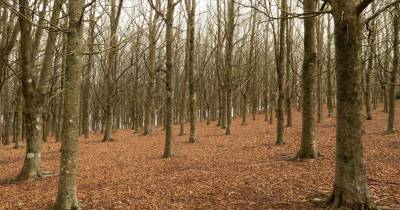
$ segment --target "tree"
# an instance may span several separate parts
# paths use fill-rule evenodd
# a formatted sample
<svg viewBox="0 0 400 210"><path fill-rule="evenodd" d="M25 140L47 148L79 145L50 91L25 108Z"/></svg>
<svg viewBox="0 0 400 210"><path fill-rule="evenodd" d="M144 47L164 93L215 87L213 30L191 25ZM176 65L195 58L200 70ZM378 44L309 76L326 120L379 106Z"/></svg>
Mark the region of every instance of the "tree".
<svg viewBox="0 0 400 210"><path fill-rule="evenodd" d="M284 91L284 85L285 63L285 39L287 11L287 0L281 0L281 17L280 24L279 47L279 53L277 63L277 89L278 93L277 110L277 135L276 144L281 145L279 144L284 144L284 98L285 100Z"/></svg>
<svg viewBox="0 0 400 210"><path fill-rule="evenodd" d="M368 34L368 43L369 49L368 64L366 69L365 70L365 98L366 116L367 114L366 120L372 120L372 109L371 105L372 101L372 83L371 85L372 76L374 68L374 60L376 52L375 50L376 46L375 47L376 31L375 22L376 21L372 20L367 24ZM375 5L373 2L371 5L371 9L372 13L375 13Z"/></svg>
<svg viewBox="0 0 400 210"><path fill-rule="evenodd" d="M234 0L228 0L227 7L227 15L225 32L226 36L225 53L225 61L226 75L225 79L226 97L226 116L227 121L226 130L226 134L229 135L231 134L232 110L232 68L233 70L232 63L232 58L233 54L234 42L233 37L234 39L235 21L235 4Z"/></svg>
<svg viewBox="0 0 400 210"><path fill-rule="evenodd" d="M22 139L22 129L23 111L22 113L23 107L23 99L20 85L18 83L18 86L16 92L15 101L16 105L16 109L14 115L14 132L15 144L14 148L17 149L21 147Z"/></svg>
<svg viewBox="0 0 400 210"><path fill-rule="evenodd" d="M29 17L30 17L29 4L28 0L20 0L20 6L19 10L20 14L19 19L21 34L20 38L21 48L21 64L22 78L21 78L25 103L24 107L25 111L25 120L27 140L27 148L23 166L18 177L19 180L23 180L31 178L41 178L41 173L40 168L41 152L42 118L42 114L48 88L48 83L51 76L51 66L53 62L55 48L54 44L58 34L58 30L51 30L48 37L42 65L38 82L37 80L38 76L36 71L34 68L34 59L36 54L38 42L40 42L40 38L41 34L40 29L36 31L34 42L32 44L31 29ZM54 4L50 22L52 26L57 26L59 21L59 14L61 10L62 2L58 0L56 0ZM42 23L39 21L38 26Z"/></svg>
<svg viewBox="0 0 400 210"><path fill-rule="evenodd" d="M292 127L292 92L291 81L292 61L292 41L293 43L292 36L293 25L292 27L289 20L286 21L286 22L286 75L285 96L285 106L287 118L287 127Z"/></svg>
<svg viewBox="0 0 400 210"><path fill-rule="evenodd" d="M216 0L217 2L217 27L216 48L215 59L218 83L218 86L219 110L218 125L223 129L227 128L226 127L226 91L224 85L224 81L223 77L224 73L222 65L222 32L221 8L221 2L220 0Z"/></svg>
<svg viewBox="0 0 400 210"><path fill-rule="evenodd" d="M298 158L305 159L313 159L317 158L318 154L315 142L314 129L315 131L315 119L314 115L315 99L314 87L315 83L315 76L317 64L316 29L316 17L312 16L304 18L304 59L303 63L302 84L302 126L301 143L300 150L298 153ZM316 2L313 0L304 0L304 13L312 13L316 11Z"/></svg>
<svg viewBox="0 0 400 210"><path fill-rule="evenodd" d="M321 123L323 119L323 113L322 88L322 84L323 64L323 55L322 57L323 51L323 44L324 36L323 38L324 30L324 21L323 16L319 16L317 20L317 50L318 54L317 59L317 106L317 123ZM319 6L318 3L317 6Z"/></svg>
<svg viewBox="0 0 400 210"><path fill-rule="evenodd" d="M173 35L174 13L175 8L176 4L173 0L168 0L167 5L167 12L164 21L166 25L165 39L166 61L166 78L165 82L166 88L166 93L165 128L165 147L163 157L168 158L174 156L173 147L172 149L173 143L172 132L173 114L174 92L174 88L173 81L175 72L173 60L173 43L174 39Z"/></svg>
<svg viewBox="0 0 400 210"><path fill-rule="evenodd" d="M329 17L327 20L328 24L327 33L327 58L327 101L328 114L328 117L332 117L333 115L333 97L332 76L332 54L331 56L332 48L332 44L331 25L331 21Z"/></svg>
<svg viewBox="0 0 400 210"><path fill-rule="evenodd" d="M195 48L194 44L195 38L195 26L196 4L196 0L185 0L186 8L188 15L188 30L189 28L188 35L188 42L189 46L187 56L188 54L188 72L189 94L189 101L190 123L190 132L189 143L195 143L197 138L196 135L197 108L196 105L196 85L195 80L194 57L194 52Z"/></svg>
<svg viewBox="0 0 400 210"><path fill-rule="evenodd" d="M399 5L396 5L393 17L393 61L391 75L390 79L389 98L389 104L388 125L388 132L392 132L391 133L395 132L395 123L396 103L396 88L397 76L399 69L399 61L400 57L399 46L399 38L400 34L399 30L400 20L400 9Z"/></svg>
<svg viewBox="0 0 400 210"><path fill-rule="evenodd" d="M113 129L114 103L115 88L116 85L113 82L113 78L116 73L117 61L117 39L118 41L117 33L120 16L123 2L123 0L120 0L117 7L115 0L111 0L110 28L111 33L110 34L110 48L108 55L108 65L104 74L107 96L106 94L105 110L104 108L105 116L105 129L104 136L102 141L113 141L112 135Z"/></svg>
<svg viewBox="0 0 400 210"><path fill-rule="evenodd" d="M363 118L362 105L361 72L359 56L360 50L360 38L361 20L360 15L364 10L372 1L370 0L357 1L337 0L331 0L330 2L335 23L335 46L336 68L337 94L337 117L336 140L336 159L335 182L332 193L327 201L327 203L332 205L332 209L363 209L365 210L376 209L370 199L368 188L366 173L363 160L363 151L361 139Z"/></svg>
<svg viewBox="0 0 400 210"><path fill-rule="evenodd" d="M147 69L148 67L148 80L146 92L146 99L144 125L144 135L149 135L152 131L152 120L154 109L154 89L156 73L156 53L157 35L159 26L158 21L160 17L160 12L151 12L149 23L149 30L148 37L149 47L148 64ZM157 10L160 8L161 4L159 0L157 0L154 6L152 2L151 4L156 8L152 8Z"/></svg>
<svg viewBox="0 0 400 210"><path fill-rule="evenodd" d="M82 17L84 10L84 2L81 0L69 0L68 5L68 12L69 22L67 40L67 51L65 83L65 92L63 128L63 139L61 147L60 174L57 197L53 209L58 210L74 210L79 208L76 191L77 191L76 181L77 173L77 151L79 131L79 105L81 78L81 72L82 66L81 62L82 50L82 26L83 21Z"/></svg>
<svg viewBox="0 0 400 210"><path fill-rule="evenodd" d="M85 139L89 137L89 128L90 122L89 124L90 108L89 110L90 95L91 75L94 64L94 53L93 55L94 49L95 34L95 29L96 19L95 21L96 7L94 2L90 11L89 23L88 38L88 53L89 53L87 62L86 71L84 75L83 76L84 78L82 84L82 104L81 102L82 110L82 131L84 135Z"/></svg>

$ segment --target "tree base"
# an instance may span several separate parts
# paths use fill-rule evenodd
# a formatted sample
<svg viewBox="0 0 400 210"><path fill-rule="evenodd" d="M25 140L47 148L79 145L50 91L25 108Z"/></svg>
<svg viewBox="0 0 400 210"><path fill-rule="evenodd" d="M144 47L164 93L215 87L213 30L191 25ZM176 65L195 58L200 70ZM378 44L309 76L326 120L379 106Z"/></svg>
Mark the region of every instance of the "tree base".
<svg viewBox="0 0 400 210"><path fill-rule="evenodd" d="M388 128L387 133L392 134L396 133L397 132L396 129L389 129Z"/></svg>
<svg viewBox="0 0 400 210"><path fill-rule="evenodd" d="M109 139L105 138L101 141L104 142L111 142L116 141L112 138L107 138Z"/></svg>
<svg viewBox="0 0 400 210"><path fill-rule="evenodd" d="M164 153L162 157L163 158L171 158L175 156L175 153L171 152L167 152L169 153Z"/></svg>
<svg viewBox="0 0 400 210"><path fill-rule="evenodd" d="M320 156L322 156L318 153L313 151L302 152L304 151L299 151L295 157L295 159L302 160L312 159L316 159Z"/></svg>
<svg viewBox="0 0 400 210"><path fill-rule="evenodd" d="M24 168L20 173L16 179L18 181L33 180L37 180L43 178L43 174L42 173L39 169L33 168L30 169Z"/></svg>
<svg viewBox="0 0 400 210"><path fill-rule="evenodd" d="M362 195L349 197L350 196L344 196L344 192L337 190L339 189L334 189L330 196L328 198L326 202L326 205L332 207L329 209L334 210L378 210L376 207L370 200L366 195Z"/></svg>
<svg viewBox="0 0 400 210"><path fill-rule="evenodd" d="M196 138L192 136L189 138L189 143L191 143L192 144L197 142L197 138Z"/></svg>
<svg viewBox="0 0 400 210"><path fill-rule="evenodd" d="M52 207L52 210L81 210L81 209L78 204L77 200L71 201L63 201L66 199L59 199L61 200L57 200L56 204Z"/></svg>

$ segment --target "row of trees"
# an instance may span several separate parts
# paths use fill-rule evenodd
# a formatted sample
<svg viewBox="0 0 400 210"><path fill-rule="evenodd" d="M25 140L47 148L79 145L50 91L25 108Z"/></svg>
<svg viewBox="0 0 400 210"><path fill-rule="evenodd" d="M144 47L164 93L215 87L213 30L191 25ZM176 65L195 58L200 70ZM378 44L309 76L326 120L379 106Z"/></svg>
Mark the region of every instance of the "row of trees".
<svg viewBox="0 0 400 210"><path fill-rule="evenodd" d="M394 132L396 89L399 64L399 0L375 2L371 0L353 1L335 0L321 1L305 0L301 3L283 0L276 6L272 1L258 0L239 1L219 0L205 3L194 0L173 1L149 0L144 4L140 2L109 1L57 0L50 1L4 0L1 4L0 88L0 133L4 144L12 144L11 135L17 149L25 137L27 143L25 159L18 180L40 178L41 145L50 134L62 142L59 192L56 207L60 209L73 209L78 207L76 196L76 167L77 139L80 134L88 139L90 130L104 132L103 141L113 141L112 133L117 129L130 128L149 136L155 127L165 127L165 158L174 156L172 128L175 123L180 125L180 136L185 134L185 122L190 122L189 143L196 143L196 123L200 121L215 121L228 135L234 132L231 128L232 118L241 115L243 127L247 124L248 112L255 120L259 111L265 113L265 121L277 121L276 144L283 144L285 126L292 126L291 109L301 110L303 118L300 149L297 155L300 159L317 158L319 154L314 135L315 124L323 121L325 104L328 111L327 116L332 117L336 106L337 125L336 176L334 188L330 201L334 208L374 209L369 197L364 165L361 139L364 116L371 121L371 112L381 100L388 115L388 132Z"/></svg>

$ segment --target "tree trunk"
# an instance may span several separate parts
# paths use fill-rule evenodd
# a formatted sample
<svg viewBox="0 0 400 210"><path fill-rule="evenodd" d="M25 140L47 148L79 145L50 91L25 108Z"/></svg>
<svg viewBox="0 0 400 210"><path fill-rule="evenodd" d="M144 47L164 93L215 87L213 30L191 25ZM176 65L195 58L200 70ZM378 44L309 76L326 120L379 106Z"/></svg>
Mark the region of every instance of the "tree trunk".
<svg viewBox="0 0 400 210"><path fill-rule="evenodd" d="M158 24L159 15L156 11L151 17L149 28L149 53L148 60L149 64L148 69L148 77L149 75L148 82L146 92L145 106L144 131L144 135L148 135L152 133L152 123L154 119L152 119L154 112L154 89L156 69L156 54L157 34L158 28L157 24ZM160 2L157 0L156 3L156 8L160 8Z"/></svg>
<svg viewBox="0 0 400 210"><path fill-rule="evenodd" d="M227 4L227 9L226 32L226 41L225 56L226 78L226 82L225 86L226 90L226 117L227 121L226 128L226 135L231 135L232 109L232 60L234 44L233 35L234 37L235 17L235 5L234 0L229 0Z"/></svg>
<svg viewBox="0 0 400 210"><path fill-rule="evenodd" d="M286 24L286 51L287 49L286 56L286 86L285 101L287 120L286 119L287 125L287 127L292 127L292 100L291 93L292 95L291 86L291 74L292 68L291 64L292 60L292 26L291 26L289 21L287 19Z"/></svg>
<svg viewBox="0 0 400 210"><path fill-rule="evenodd" d="M246 94L247 90L246 92L242 93L242 98L243 102L242 107L242 121L241 125L247 125L247 102L248 104L247 99L247 92Z"/></svg>
<svg viewBox="0 0 400 210"><path fill-rule="evenodd" d="M264 103L265 121L268 121L268 119L269 113L268 115L270 100L269 101L270 77L269 69L268 56L268 52L269 48L268 39L268 27L265 32L265 44L264 67L264 73L265 81L264 86L265 84L264 97Z"/></svg>
<svg viewBox="0 0 400 210"><path fill-rule="evenodd" d="M189 143L194 143L197 141L196 130L197 113L196 98L196 84L194 64L194 52L195 48L194 44L195 38L195 28L196 20L195 22L196 8L196 0L187 0L186 3L188 15L188 24L189 28L188 35L189 40L188 57L188 72L189 78L188 76L189 86L189 101L190 123L190 132Z"/></svg>
<svg viewBox="0 0 400 210"><path fill-rule="evenodd" d="M324 25L324 21L323 16L319 16L317 20L317 48L318 55L317 56L317 123L321 123L323 119L323 110L322 91L322 81L323 67L322 63L323 45L324 36L323 38Z"/></svg>
<svg viewBox="0 0 400 210"><path fill-rule="evenodd" d="M327 44L327 103L328 113L328 117L332 117L333 115L333 96L332 77L332 57L331 53L332 47L331 48L332 43L331 28L331 21L328 17L327 22L328 22L327 37L328 37Z"/></svg>
<svg viewBox="0 0 400 210"><path fill-rule="evenodd" d="M15 122L14 132L15 140L15 144L14 148L16 148L16 149L21 147L22 139L22 129L23 121L22 123L23 117L23 98L22 93L20 88L19 86L17 91L16 98L16 108L14 120Z"/></svg>
<svg viewBox="0 0 400 210"><path fill-rule="evenodd" d="M301 144L300 149L298 153L298 158L303 159L314 159L318 157L317 147L315 141L314 131L315 129L314 104L315 99L314 92L315 78L317 59L316 34L316 17L309 17L304 19L304 57L302 79L302 127ZM304 12L316 12L316 2L313 0L304 0Z"/></svg>
<svg viewBox="0 0 400 210"><path fill-rule="evenodd" d="M104 136L102 141L113 141L112 132L113 134L113 126L115 106L114 102L115 94L115 86L113 83L113 78L116 72L117 62L116 63L117 55L117 36L118 36L117 32L120 13L121 8L123 0L120 0L117 8L116 0L112 0L111 3L110 28L111 34L110 41L110 45L111 49L109 50L108 57L108 65L104 76L106 86L106 90L107 96L106 94L105 115L105 120L106 122Z"/></svg>
<svg viewBox="0 0 400 210"><path fill-rule="evenodd" d="M389 98L389 106L388 123L388 127L387 131L392 133L395 132L395 122L396 102L396 84L397 80L396 78L399 70L399 61L400 57L399 46L399 39L400 11L399 13L400 8L397 4L393 20L393 49L394 47L393 59L392 70L390 79Z"/></svg>
<svg viewBox="0 0 400 210"><path fill-rule="evenodd" d="M79 127L79 105L81 78L81 69L82 67L80 58L82 55L82 21L80 18L84 2L81 0L69 0L68 10L69 18L69 23L67 45L68 50L67 50L65 90L65 97L64 110L65 114L63 126L64 135L61 147L60 174L57 198L53 209L62 210L75 210L80 209L77 197L77 187L76 183L77 179L77 162Z"/></svg>
<svg viewBox="0 0 400 210"><path fill-rule="evenodd" d="M187 95L187 89L189 85L189 66L190 36L191 25L190 21L189 6L186 4L191 4L186 0L185 2L188 15L188 20L186 28L187 33L186 34L185 49L184 72L182 84L180 109L179 116L180 126L180 130L179 135L184 135L184 127L186 120L187 113L186 109Z"/></svg>
<svg viewBox="0 0 400 210"><path fill-rule="evenodd" d="M369 33L368 34L369 55L368 58L368 65L365 71L365 95L366 117L367 120L372 120L372 109L371 105L372 101L372 86L371 82L373 71L374 66L375 50L375 41L376 37L375 33L375 22L376 21L372 20L370 21L367 27ZM371 13L375 13L375 5L376 4L372 3Z"/></svg>
<svg viewBox="0 0 400 210"><path fill-rule="evenodd" d="M37 103L34 96L35 90L33 85L34 83L33 79L34 73L32 57L32 40L30 30L30 25L29 21L21 17L19 18L21 33L20 39L21 51L20 49L21 57L21 64L23 91L25 102L25 117L27 144L26 153L21 171L17 178L18 180L22 180L40 178L42 175L40 171L41 149L41 115L41 110ZM27 8L29 4L27 0L19 0L19 10L22 15L29 18L29 12Z"/></svg>
<svg viewBox="0 0 400 210"><path fill-rule="evenodd" d="M373 204L370 199L369 194L366 173L363 158L363 151L361 139L362 135L363 112L362 107L361 73L359 56L360 50L360 31L361 27L359 15L364 8L360 8L361 5L355 5L354 1L339 0L332 4L335 23L335 43L337 94L337 118L336 141L336 161L335 182L333 191L327 202L332 205L332 209L360 209L364 210L375 209Z"/></svg>
<svg viewBox="0 0 400 210"><path fill-rule="evenodd" d="M165 135L165 147L163 157L168 158L174 156L173 147L172 127L173 119L173 114L174 92L174 87L173 83L174 75L173 52L173 43L174 39L173 34L174 12L175 7L174 0L167 0L167 12L165 20L166 28L165 36L166 62L166 92L165 129L166 134Z"/></svg>
<svg viewBox="0 0 400 210"><path fill-rule="evenodd" d="M82 98L83 100L81 104L82 106L82 130L84 137L85 138L89 138L89 127L90 123L89 120L90 110L89 105L90 99L90 95L91 77L92 71L94 64L94 54L93 56L94 48L94 44L95 38L94 36L96 20L95 19L96 8L95 4L93 4L90 13L88 41L88 51L90 54L88 55L88 59L87 70L84 75L82 91Z"/></svg>
<svg viewBox="0 0 400 210"><path fill-rule="evenodd" d="M215 58L218 83L219 106L218 112L219 110L219 116L218 123L222 130L226 128L226 102L224 82L222 74L223 75L224 75L222 67L222 33L221 6L221 2L220 0L216 0L217 2L217 35L216 58Z"/></svg>
<svg viewBox="0 0 400 210"><path fill-rule="evenodd" d="M285 40L287 9L287 0L281 0L281 15L282 19L280 21L280 26L279 47L279 51L277 71L277 86L278 90L277 113L277 131L276 144L281 145L279 144L284 144L284 102L285 98L284 89L284 85L285 63Z"/></svg>

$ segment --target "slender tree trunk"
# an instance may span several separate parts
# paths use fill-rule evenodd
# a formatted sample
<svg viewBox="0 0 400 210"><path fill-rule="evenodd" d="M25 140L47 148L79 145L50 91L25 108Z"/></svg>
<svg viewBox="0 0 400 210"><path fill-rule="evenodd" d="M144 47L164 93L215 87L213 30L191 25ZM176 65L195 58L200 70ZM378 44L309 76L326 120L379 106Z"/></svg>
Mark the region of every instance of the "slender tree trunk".
<svg viewBox="0 0 400 210"><path fill-rule="evenodd" d="M317 37L317 50L319 55L317 57L317 123L321 123L323 119L323 110L322 91L322 81L323 67L322 62L323 44L324 36L323 38L324 25L324 21L323 16L319 16L317 20L317 32L318 30Z"/></svg>
<svg viewBox="0 0 400 210"><path fill-rule="evenodd" d="M189 40L188 57L188 72L189 78L188 76L189 84L189 101L190 123L190 132L189 143L194 143L197 141L196 130L197 113L196 98L196 90L195 75L194 62L195 56L194 58L195 45L194 47L195 41L195 28L196 20L195 22L196 8L196 0L187 0L186 3L188 15L188 24L189 28L188 35Z"/></svg>
<svg viewBox="0 0 400 210"><path fill-rule="evenodd" d="M88 51L90 54L88 55L87 68L86 73L85 71L82 87L83 85L82 92L82 98L83 100L81 104L82 106L82 130L84 137L85 138L89 138L89 130L90 124L89 120L90 110L89 106L90 100L90 96L91 76L94 63L94 54L93 56L94 48L94 42L95 40L94 33L96 21L95 20L96 7L95 4L93 4L90 13L88 41Z"/></svg>
<svg viewBox="0 0 400 210"><path fill-rule="evenodd" d="M174 13L175 6L174 4L174 0L167 0L167 12L165 20L166 28L165 36L166 62L166 92L165 129L166 134L165 137L165 145L163 157L168 158L174 156L173 147L172 127L173 119L174 88L173 82L174 76L174 70L175 72L173 61L173 43L174 39L173 35Z"/></svg>
<svg viewBox="0 0 400 210"><path fill-rule="evenodd" d="M234 37L235 17L235 5L234 0L229 0L227 3L227 9L226 32L226 40L225 57L226 79L226 85L225 83L226 91L226 116L227 121L226 128L226 135L230 135L231 133L232 111L232 60L234 44L233 35Z"/></svg>
<svg viewBox="0 0 400 210"><path fill-rule="evenodd" d="M68 8L69 22L67 45L66 75L65 86L65 97L64 110L65 114L63 126L64 128L64 135L61 147L60 174L57 197L53 209L62 210L75 210L80 209L77 197L77 187L76 183L77 179L77 162L79 127L79 105L81 78L81 71L82 67L80 58L82 55L82 28L81 11L83 11L83 6L84 2L81 0L69 0Z"/></svg>
<svg viewBox="0 0 400 210"><path fill-rule="evenodd" d="M285 98L284 89L284 85L285 63L285 40L287 9L287 0L281 0L281 15L282 19L280 21L280 26L279 47L279 51L277 71L277 86L278 90L277 113L277 131L276 144L281 145L279 144L284 144L284 102Z"/></svg>
<svg viewBox="0 0 400 210"><path fill-rule="evenodd" d="M372 120L372 109L371 104L373 99L372 98L372 86L371 82L373 71L374 66L375 48L375 37L376 39L375 30L375 21L371 20L367 27L369 33L368 34L369 55L368 58L368 65L365 71L365 95L366 117L367 120ZM375 13L375 5L373 2L371 7L372 13Z"/></svg>
<svg viewBox="0 0 400 210"><path fill-rule="evenodd" d="M6 82L4 90L4 96L5 94L4 100L5 108L3 113L4 127L3 136L0 136L2 139L4 143L4 145L10 145L11 143L11 138L10 138L12 119L12 113L11 108L12 98L11 94L9 90L11 85L10 82Z"/></svg>
<svg viewBox="0 0 400 210"><path fill-rule="evenodd" d="M287 123L287 127L292 127L292 100L291 93L292 95L291 86L291 74L292 68L291 64L292 60L291 58L292 54L292 31L291 26L289 21L286 21L287 26L286 27L286 51L287 49L286 56L286 84L285 103L286 107Z"/></svg>
<svg viewBox="0 0 400 210"><path fill-rule="evenodd" d="M247 125L247 102L248 104L247 99L247 92L246 94L247 90L246 92L242 93L242 98L243 102L242 109L242 121L241 125Z"/></svg>
<svg viewBox="0 0 400 210"><path fill-rule="evenodd" d="M388 127L387 131L392 133L395 132L395 124L396 102L396 85L397 79L396 79L399 69L399 61L400 57L399 46L399 39L400 11L399 13L400 8L397 4L393 19L393 50L394 48L393 59L392 70L390 79L389 98L389 106L388 123Z"/></svg>
<svg viewBox="0 0 400 210"><path fill-rule="evenodd" d="M268 118L269 114L268 114L270 103L270 94L269 96L270 90L270 78L268 57L269 55L268 50L269 52L268 33L268 27L265 31L265 41L264 39L265 45L264 66L265 86L264 100L265 121L268 121Z"/></svg>
<svg viewBox="0 0 400 210"><path fill-rule="evenodd" d="M120 1L117 7L115 0L111 0L111 5L110 28L111 33L110 42L111 49L109 50L108 57L108 65L106 69L105 76L106 91L107 95L106 94L105 115L105 129L104 136L102 141L113 141L112 132L113 134L113 126L115 106L114 102L115 94L115 86L113 83L113 78L115 74L116 70L117 48L116 49L117 41L117 33L119 18L123 0Z"/></svg>
<svg viewBox="0 0 400 210"><path fill-rule="evenodd" d="M304 57L302 79L302 127L301 144L300 149L298 153L298 158L303 159L313 159L317 158L318 154L314 133L315 128L314 105L315 98L314 94L315 76L317 64L316 30L316 17L309 17L304 19ZM316 2L313 0L304 0L304 13L312 12L316 12Z"/></svg>
<svg viewBox="0 0 400 210"><path fill-rule="evenodd" d="M328 38L327 43L327 103L328 113L328 117L332 117L333 115L333 96L332 77L332 57L331 53L332 47L331 25L331 21L328 17L327 21L328 23L327 35Z"/></svg>
<svg viewBox="0 0 400 210"><path fill-rule="evenodd" d="M23 107L23 98L22 93L20 88L19 86L17 91L16 98L16 108L14 120L15 120L14 137L15 135L15 144L14 148L17 149L21 147L22 141L22 133Z"/></svg>
<svg viewBox="0 0 400 210"><path fill-rule="evenodd" d="M187 33L187 35L185 43L184 74L182 84L180 110L179 115L180 127L180 131L179 135L184 135L184 127L186 120L187 113L186 109L187 95L187 89L189 85L189 62L190 40L190 32L191 28L190 24L190 18L191 18L189 13L190 11L188 10L190 6L186 5L186 9L188 14L188 22L186 27ZM185 3L187 4L191 4L186 0Z"/></svg>
<svg viewBox="0 0 400 210"><path fill-rule="evenodd" d="M148 69L148 77L149 75L148 82L146 92L145 106L144 129L144 135L148 135L152 133L153 125L152 123L154 119L152 119L154 112L154 94L155 90L154 89L156 69L156 56L157 32L158 27L157 27L159 16L157 12L152 13L149 28L149 53L148 60L149 64ZM157 0L155 5L158 9L160 5L159 0Z"/></svg>

